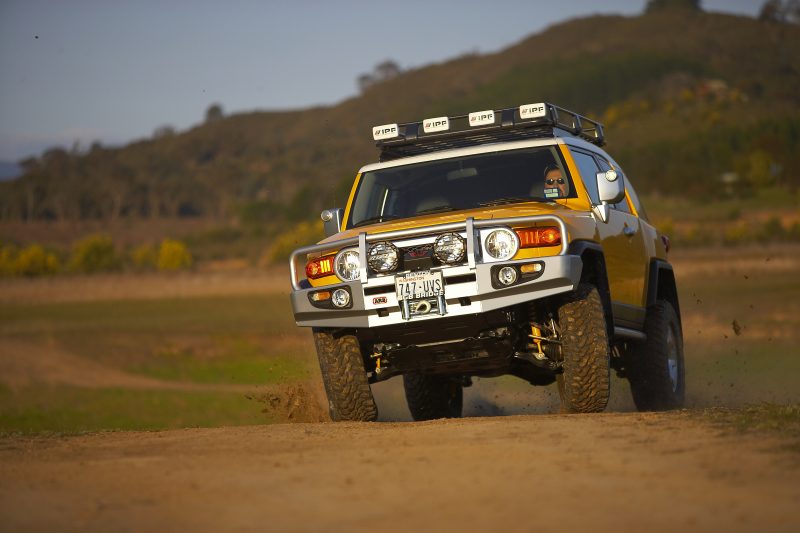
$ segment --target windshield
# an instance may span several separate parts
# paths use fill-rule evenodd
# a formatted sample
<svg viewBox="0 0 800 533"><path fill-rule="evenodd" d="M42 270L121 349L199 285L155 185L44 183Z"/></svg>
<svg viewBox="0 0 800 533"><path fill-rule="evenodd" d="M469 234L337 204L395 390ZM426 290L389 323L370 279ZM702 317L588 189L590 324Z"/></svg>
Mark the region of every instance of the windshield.
<svg viewBox="0 0 800 533"><path fill-rule="evenodd" d="M493 205L535 201L549 201L559 198L575 197L571 181L554 146L496 152L387 168L364 173L353 201L348 228L429 213L453 211Z"/></svg>

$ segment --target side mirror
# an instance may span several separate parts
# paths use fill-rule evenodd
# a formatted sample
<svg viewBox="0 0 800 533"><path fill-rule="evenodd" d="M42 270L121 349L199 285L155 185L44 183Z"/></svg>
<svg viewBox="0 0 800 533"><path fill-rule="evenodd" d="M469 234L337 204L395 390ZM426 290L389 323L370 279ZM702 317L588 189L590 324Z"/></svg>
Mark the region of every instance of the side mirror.
<svg viewBox="0 0 800 533"><path fill-rule="evenodd" d="M344 210L341 208L332 208L322 211L321 218L324 223L324 229L326 236L331 236L340 232Z"/></svg>
<svg viewBox="0 0 800 533"><path fill-rule="evenodd" d="M622 200L625 195L624 185L622 176L614 170L609 170L605 172L600 172L596 174L596 180L600 205L596 206L596 212L604 223L608 221L609 209L608 204L614 204Z"/></svg>

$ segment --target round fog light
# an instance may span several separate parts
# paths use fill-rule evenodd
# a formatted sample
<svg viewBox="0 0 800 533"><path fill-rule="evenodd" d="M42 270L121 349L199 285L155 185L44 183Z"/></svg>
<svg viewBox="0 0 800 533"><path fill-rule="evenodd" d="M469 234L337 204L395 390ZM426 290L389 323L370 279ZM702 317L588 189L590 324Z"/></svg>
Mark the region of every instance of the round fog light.
<svg viewBox="0 0 800 533"><path fill-rule="evenodd" d="M343 308L348 306L350 302L350 295L348 291L340 288L333 291L332 297L332 301L335 307L339 308Z"/></svg>
<svg viewBox="0 0 800 533"><path fill-rule="evenodd" d="M516 282L518 276L516 269L512 267L507 266L500 269L498 273L498 281L502 284L507 286L511 285Z"/></svg>

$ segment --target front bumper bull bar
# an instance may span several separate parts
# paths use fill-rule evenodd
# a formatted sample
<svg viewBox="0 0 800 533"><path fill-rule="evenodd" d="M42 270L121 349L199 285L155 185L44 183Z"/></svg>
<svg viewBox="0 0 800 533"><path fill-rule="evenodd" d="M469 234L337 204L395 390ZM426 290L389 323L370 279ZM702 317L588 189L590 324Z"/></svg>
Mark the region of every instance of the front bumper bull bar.
<svg viewBox="0 0 800 533"><path fill-rule="evenodd" d="M290 273L293 290L291 300L297 326L369 328L406 322L395 293L395 275L369 276L365 260L368 243L379 241L394 241L451 232L464 234L467 244L467 264L440 268L444 277L447 317L475 314L505 307L573 290L580 279L582 264L580 257L566 254L568 239L566 226L560 218L549 215L477 220L470 218L462 222L372 234L362 233L355 237L301 248L294 251L290 259ZM322 309L310 304L309 293L321 288L302 288L298 276L298 261L305 262L307 254L331 252L357 245L361 262L359 280L324 287L330 290L340 287L348 287L351 294L352 304L349 309ZM492 227L516 227L539 222L552 222L559 226L563 238L559 255L540 258L498 262L481 262L477 233L480 229ZM533 261L543 264L542 274L538 278L505 288L492 287L491 267L528 263ZM437 319L439 314L412 317L412 321Z"/></svg>

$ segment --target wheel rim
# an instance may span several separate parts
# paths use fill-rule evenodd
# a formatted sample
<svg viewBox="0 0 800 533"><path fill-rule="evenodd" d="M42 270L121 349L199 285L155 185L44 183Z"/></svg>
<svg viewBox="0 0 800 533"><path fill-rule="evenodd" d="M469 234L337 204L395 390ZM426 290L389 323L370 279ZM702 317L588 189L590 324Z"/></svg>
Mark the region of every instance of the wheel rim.
<svg viewBox="0 0 800 533"><path fill-rule="evenodd" d="M678 389L679 375L678 348L675 335L672 328L669 327L666 340L667 346L667 368L672 388L672 393L677 392Z"/></svg>

